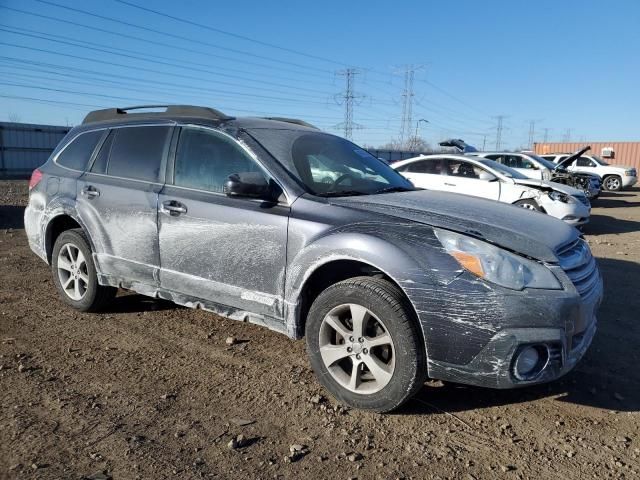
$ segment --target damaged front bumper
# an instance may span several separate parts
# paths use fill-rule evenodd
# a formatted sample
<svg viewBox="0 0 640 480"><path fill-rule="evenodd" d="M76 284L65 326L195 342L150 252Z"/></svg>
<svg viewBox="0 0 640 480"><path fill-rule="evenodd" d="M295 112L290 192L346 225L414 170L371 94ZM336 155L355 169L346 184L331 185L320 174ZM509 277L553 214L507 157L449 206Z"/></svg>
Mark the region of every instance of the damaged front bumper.
<svg viewBox="0 0 640 480"><path fill-rule="evenodd" d="M593 283L588 292L580 294L566 276L557 271L565 287L562 291L531 290L488 298L484 309L477 309L475 322L471 310L462 306L458 308L468 311L461 328L459 318L451 317L448 328L444 324L434 329L434 317L424 312L419 316L425 333L428 361L428 374L430 378L459 383L499 389L513 388L552 381L562 376L575 367L591 344L597 328L596 313L603 297L603 288L600 274L596 271ZM516 360L523 349L529 346L540 349L546 356L538 371L524 378L516 373ZM461 278L449 286L459 283L456 289L467 290L478 283ZM493 329L479 319L486 319L489 308L492 314L491 322ZM460 347L447 349L439 348L443 340ZM470 352L469 343L477 345L475 352ZM454 335L441 336L447 331L457 331ZM459 300L464 296L457 294Z"/></svg>

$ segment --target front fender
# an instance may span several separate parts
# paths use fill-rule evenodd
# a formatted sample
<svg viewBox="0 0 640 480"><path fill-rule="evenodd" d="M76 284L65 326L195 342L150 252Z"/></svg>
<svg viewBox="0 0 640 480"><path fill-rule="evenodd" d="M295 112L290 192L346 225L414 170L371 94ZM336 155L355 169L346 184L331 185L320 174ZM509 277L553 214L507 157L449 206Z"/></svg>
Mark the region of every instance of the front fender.
<svg viewBox="0 0 640 480"><path fill-rule="evenodd" d="M450 255L446 254L433 232L433 227L409 222L405 224L372 222L354 224L331 231L301 248L289 262L287 268L287 281L285 287L286 313L285 317L287 333L293 337L299 336L301 307L301 297L307 281L318 268L338 260L352 260L368 265L384 273L398 285L409 299L417 314L418 310L415 300L421 289L449 283L460 274L460 267Z"/></svg>

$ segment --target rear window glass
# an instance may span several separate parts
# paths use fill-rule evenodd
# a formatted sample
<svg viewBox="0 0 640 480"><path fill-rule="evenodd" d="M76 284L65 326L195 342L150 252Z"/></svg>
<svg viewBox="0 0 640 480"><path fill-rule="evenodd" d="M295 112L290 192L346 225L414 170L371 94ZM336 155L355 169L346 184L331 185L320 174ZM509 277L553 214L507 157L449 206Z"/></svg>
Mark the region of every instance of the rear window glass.
<svg viewBox="0 0 640 480"><path fill-rule="evenodd" d="M161 163L169 143L171 127L149 126L151 127L129 127L114 129L115 134L111 148L107 168L108 175L152 182L158 182Z"/></svg>
<svg viewBox="0 0 640 480"><path fill-rule="evenodd" d="M100 138L101 138L105 130L99 130L83 133L76 137L61 153L57 159L57 163L65 167L81 171L84 170Z"/></svg>

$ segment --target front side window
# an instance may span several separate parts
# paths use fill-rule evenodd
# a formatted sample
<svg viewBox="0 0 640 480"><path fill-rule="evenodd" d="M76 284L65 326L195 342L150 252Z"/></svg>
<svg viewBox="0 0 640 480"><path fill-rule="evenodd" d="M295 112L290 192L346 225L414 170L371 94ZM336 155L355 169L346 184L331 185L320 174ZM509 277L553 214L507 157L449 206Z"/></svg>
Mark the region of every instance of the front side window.
<svg viewBox="0 0 640 480"><path fill-rule="evenodd" d="M174 178L174 184L178 186L219 193L224 193L224 185L230 175L237 173L254 172L263 172L252 158L235 142L223 134L210 130L191 127L185 127L181 129L175 161Z"/></svg>
<svg viewBox="0 0 640 480"><path fill-rule="evenodd" d="M105 130L97 130L83 133L78 136L68 145L64 149L58 156L56 161L58 164L71 169L83 171L86 167L89 160L97 144Z"/></svg>
<svg viewBox="0 0 640 480"><path fill-rule="evenodd" d="M483 169L472 164L471 163L456 159L446 159L446 165L447 175L451 176L475 179L479 178L480 173L484 171Z"/></svg>
<svg viewBox="0 0 640 480"><path fill-rule="evenodd" d="M141 126L139 127L127 127L114 129L113 143L111 147L106 170L108 175L151 182L158 182L161 164L169 145L171 127L159 126Z"/></svg>

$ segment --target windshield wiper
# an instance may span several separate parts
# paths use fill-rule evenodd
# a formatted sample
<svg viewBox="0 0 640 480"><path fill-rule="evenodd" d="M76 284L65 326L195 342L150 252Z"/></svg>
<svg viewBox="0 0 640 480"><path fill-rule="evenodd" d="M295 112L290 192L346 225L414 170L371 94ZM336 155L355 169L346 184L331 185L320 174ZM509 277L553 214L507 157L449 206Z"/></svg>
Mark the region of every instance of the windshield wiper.
<svg viewBox="0 0 640 480"><path fill-rule="evenodd" d="M351 190L345 190L343 191L331 191L317 194L317 196L326 197L334 197L349 196L366 195L367 193L359 191Z"/></svg>
<svg viewBox="0 0 640 480"><path fill-rule="evenodd" d="M416 189L412 188L405 187L399 186L394 186L392 187L388 187L380 189L375 191L374 194L379 194L397 192L413 191Z"/></svg>

